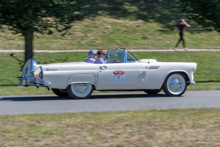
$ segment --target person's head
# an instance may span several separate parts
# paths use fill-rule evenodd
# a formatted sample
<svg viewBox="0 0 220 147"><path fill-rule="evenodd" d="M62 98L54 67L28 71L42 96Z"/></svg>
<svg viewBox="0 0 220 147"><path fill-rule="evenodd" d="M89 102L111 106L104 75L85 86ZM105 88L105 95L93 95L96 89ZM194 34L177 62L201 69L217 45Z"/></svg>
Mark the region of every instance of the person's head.
<svg viewBox="0 0 220 147"><path fill-rule="evenodd" d="M105 52L103 50L99 50L97 53L97 56L103 58L105 56Z"/></svg>
<svg viewBox="0 0 220 147"><path fill-rule="evenodd" d="M184 19L180 19L179 22L182 23L180 22L185 22L185 20Z"/></svg>
<svg viewBox="0 0 220 147"><path fill-rule="evenodd" d="M91 57L95 59L97 52L94 50L90 50L88 54L90 58Z"/></svg>

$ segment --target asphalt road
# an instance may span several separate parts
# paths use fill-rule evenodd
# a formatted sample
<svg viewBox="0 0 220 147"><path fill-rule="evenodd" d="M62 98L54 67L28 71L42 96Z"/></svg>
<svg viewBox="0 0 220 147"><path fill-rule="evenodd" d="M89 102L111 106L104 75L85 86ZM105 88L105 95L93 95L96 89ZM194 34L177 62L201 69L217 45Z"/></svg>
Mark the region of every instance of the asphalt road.
<svg viewBox="0 0 220 147"><path fill-rule="evenodd" d="M110 93L94 94L88 99L72 99L65 97L60 98L54 95L50 95L16 96L0 96L0 115L15 114L21 114L44 113L55 113L78 112L88 112L111 111L122 111L133 110L156 109L171 109L178 108L182 109L191 108L220 108L220 91L187 91L183 96L179 97L168 97L162 92L157 95L148 95L143 92L121 93Z"/></svg>

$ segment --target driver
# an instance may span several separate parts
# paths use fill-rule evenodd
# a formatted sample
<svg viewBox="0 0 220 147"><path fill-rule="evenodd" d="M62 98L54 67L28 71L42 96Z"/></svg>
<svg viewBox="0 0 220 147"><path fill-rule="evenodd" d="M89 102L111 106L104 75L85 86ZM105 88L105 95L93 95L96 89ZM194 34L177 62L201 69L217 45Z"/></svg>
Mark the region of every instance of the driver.
<svg viewBox="0 0 220 147"><path fill-rule="evenodd" d="M84 62L93 63L96 61L96 59L95 61L97 52L94 50L90 50L88 54L90 56L84 60L86 61Z"/></svg>

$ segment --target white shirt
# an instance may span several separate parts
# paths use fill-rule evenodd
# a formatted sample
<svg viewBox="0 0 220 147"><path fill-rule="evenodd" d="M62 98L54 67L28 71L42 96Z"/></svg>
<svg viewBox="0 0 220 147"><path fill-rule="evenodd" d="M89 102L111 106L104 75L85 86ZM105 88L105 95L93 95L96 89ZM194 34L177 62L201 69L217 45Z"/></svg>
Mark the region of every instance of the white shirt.
<svg viewBox="0 0 220 147"><path fill-rule="evenodd" d="M85 62L92 63L93 63L97 60L93 59L95 58L89 57L85 59Z"/></svg>

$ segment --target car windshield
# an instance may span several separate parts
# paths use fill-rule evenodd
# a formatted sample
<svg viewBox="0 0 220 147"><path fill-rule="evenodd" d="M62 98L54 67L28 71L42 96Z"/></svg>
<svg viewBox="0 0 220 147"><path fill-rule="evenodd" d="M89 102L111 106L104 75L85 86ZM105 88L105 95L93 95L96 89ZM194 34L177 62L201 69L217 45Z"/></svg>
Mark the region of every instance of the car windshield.
<svg viewBox="0 0 220 147"><path fill-rule="evenodd" d="M107 53L105 57L106 57L106 63L127 63L136 62L138 61L131 53L126 50L128 49L118 48L120 49L116 48L118 49L112 49L109 51Z"/></svg>

